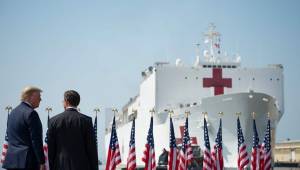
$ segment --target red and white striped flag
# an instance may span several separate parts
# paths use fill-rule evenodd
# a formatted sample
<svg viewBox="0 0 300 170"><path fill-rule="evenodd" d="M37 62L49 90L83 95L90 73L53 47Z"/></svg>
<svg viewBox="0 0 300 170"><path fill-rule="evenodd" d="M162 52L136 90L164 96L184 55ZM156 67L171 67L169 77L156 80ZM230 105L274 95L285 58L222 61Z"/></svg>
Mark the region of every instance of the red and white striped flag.
<svg viewBox="0 0 300 170"><path fill-rule="evenodd" d="M113 121L111 133L110 144L109 146L107 159L106 166L106 170L115 170L117 165L121 163L121 157L119 147L117 135L115 124L115 118L114 116Z"/></svg>
<svg viewBox="0 0 300 170"><path fill-rule="evenodd" d="M135 142L135 120L134 118L132 124L131 135L129 145L129 151L127 161L127 170L136 170L136 159Z"/></svg>
<svg viewBox="0 0 300 170"><path fill-rule="evenodd" d="M184 135L182 141L183 141L181 150L180 151L178 156L179 162L178 170L187 170L188 168L188 166L191 162L193 158L193 153L191 145L191 142L189 134L188 123L188 117L187 117L185 122L184 131Z"/></svg>
<svg viewBox="0 0 300 170"><path fill-rule="evenodd" d="M154 145L153 128L153 117L151 117L150 126L147 137L147 142L145 146L146 147L144 153L142 160L145 164L145 169L143 170L156 170L155 152Z"/></svg>
<svg viewBox="0 0 300 170"><path fill-rule="evenodd" d="M271 136L270 123L270 119L268 119L266 132L265 133L264 141L262 147L263 156L261 157L263 157L263 161L261 165L261 170L271 170Z"/></svg>
<svg viewBox="0 0 300 170"><path fill-rule="evenodd" d="M237 119L237 129L238 145L238 170L243 170L249 163L249 159L247 151L247 147L244 141L244 138L242 130L240 123L239 116Z"/></svg>
<svg viewBox="0 0 300 170"><path fill-rule="evenodd" d="M171 116L170 119L170 144L169 148L170 146L170 151L168 157L169 155L168 162L168 170L177 170L178 168L178 161L177 157L178 153L177 148L175 135L174 130L173 122Z"/></svg>
<svg viewBox="0 0 300 170"><path fill-rule="evenodd" d="M43 147L45 158L45 166L46 170L49 170L49 166L48 153L48 146L46 142Z"/></svg>
<svg viewBox="0 0 300 170"><path fill-rule="evenodd" d="M5 138L2 149L1 160L1 164L3 164L7 153L8 145L8 139L7 134L6 132Z"/></svg>
<svg viewBox="0 0 300 170"><path fill-rule="evenodd" d="M257 131L255 119L253 119L253 143L251 155L251 169L254 170L260 170L261 158L261 145L259 143L259 139Z"/></svg>
<svg viewBox="0 0 300 170"><path fill-rule="evenodd" d="M203 166L203 170L211 170L212 168L212 158L210 148L210 144L208 132L207 123L206 118L204 118L204 138L205 146L204 155Z"/></svg>
<svg viewBox="0 0 300 170"><path fill-rule="evenodd" d="M6 127L6 132L4 141L2 149L1 158L0 163L3 164L7 153L8 147L8 138L7 129ZM7 125L8 123L9 113L8 112L7 121Z"/></svg>
<svg viewBox="0 0 300 170"><path fill-rule="evenodd" d="M220 119L219 129L217 135L216 139L215 140L216 144L214 145L213 150L211 156L212 154L212 164L213 170L223 170L224 168L223 158L222 149L222 120Z"/></svg>

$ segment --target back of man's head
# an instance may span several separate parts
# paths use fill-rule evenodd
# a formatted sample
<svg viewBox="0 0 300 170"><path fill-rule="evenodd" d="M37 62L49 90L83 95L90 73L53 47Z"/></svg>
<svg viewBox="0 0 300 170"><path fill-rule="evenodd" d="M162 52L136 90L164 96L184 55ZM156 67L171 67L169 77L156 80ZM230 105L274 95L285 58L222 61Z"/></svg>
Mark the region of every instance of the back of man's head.
<svg viewBox="0 0 300 170"><path fill-rule="evenodd" d="M39 93L43 91L39 88L34 86L27 86L22 90L21 95L21 101L25 101L29 100L29 99L34 92L39 92Z"/></svg>
<svg viewBox="0 0 300 170"><path fill-rule="evenodd" d="M77 107L79 105L80 101L80 97L79 93L74 90L69 90L65 92L64 95L64 99L70 106Z"/></svg>

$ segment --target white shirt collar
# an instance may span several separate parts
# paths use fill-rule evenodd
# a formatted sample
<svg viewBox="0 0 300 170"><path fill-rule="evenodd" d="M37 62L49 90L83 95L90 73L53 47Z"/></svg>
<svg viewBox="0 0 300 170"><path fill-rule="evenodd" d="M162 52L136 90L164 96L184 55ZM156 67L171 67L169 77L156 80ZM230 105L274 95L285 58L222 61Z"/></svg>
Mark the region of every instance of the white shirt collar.
<svg viewBox="0 0 300 170"><path fill-rule="evenodd" d="M67 109L73 109L77 110L77 107L68 106L68 107L65 108Z"/></svg>

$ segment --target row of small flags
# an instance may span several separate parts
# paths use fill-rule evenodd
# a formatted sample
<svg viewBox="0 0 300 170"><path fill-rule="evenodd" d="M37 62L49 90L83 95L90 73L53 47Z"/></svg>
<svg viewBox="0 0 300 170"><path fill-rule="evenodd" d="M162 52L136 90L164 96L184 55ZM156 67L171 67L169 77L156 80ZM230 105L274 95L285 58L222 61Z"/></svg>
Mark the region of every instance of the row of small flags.
<svg viewBox="0 0 300 170"><path fill-rule="evenodd" d="M188 117L186 117L182 147L181 146L180 152L177 148L172 118L170 118L170 149L168 161L168 170L187 170L193 159L193 154L188 127ZM259 144L258 134L256 128L255 119L253 119L253 129L254 133L253 138L253 146L251 154L251 170L271 170L271 148L270 119L268 119L266 131L263 144ZM204 118L204 144L205 142L203 165L203 170L220 170L224 169L224 164L222 142L222 119L220 119L218 132L215 140L215 144L211 151L206 118ZM121 163L121 159L117 135L115 125L115 119L114 117L112 126L111 137L108 153L106 168L106 170L115 170L117 165ZM150 118L150 126L148 131L147 140L143 154L142 160L145 164L144 170L155 170L156 168L153 131L153 117ZM238 116L237 121L238 150L238 157L237 162L238 166L238 170L242 170L247 167L250 161L247 151L247 146L246 146L239 118ZM127 170L135 170L136 168L135 134L135 118L132 123L131 135L129 145L129 151L127 161Z"/></svg>
<svg viewBox="0 0 300 170"><path fill-rule="evenodd" d="M170 119L170 141L169 145L170 149L168 161L168 170L187 170L193 159L193 153L189 134L188 121L188 117L186 117L182 142L182 146L180 150L177 149L173 123L171 116ZM251 170L271 170L271 142L270 119L268 119L264 140L262 144L259 143L259 139L256 127L255 119L253 119L253 145L251 155ZM219 127L215 141L215 144L211 150L209 139L206 117L204 119L204 144L205 142L203 165L203 170L220 170L224 169L223 151L222 144L222 120L220 117ZM121 157L116 129L115 116L113 119L110 142L107 156L106 169L104 170L115 170L117 165L121 163ZM142 160L145 164L145 170L155 170L156 168L153 129L153 117L150 118L150 126L148 131L147 140L143 154ZM237 164L238 170L242 170L247 167L250 161L241 126L240 121L238 116L237 121L238 154ZM127 170L135 170L136 168L135 132L135 119L133 119L130 137L128 157L127 158ZM8 137L6 133L1 156L1 164L5 159L6 154L8 147ZM45 140L44 150L46 162L46 169L49 170L48 155L47 136ZM97 116L96 114L94 126L95 135L97 136ZM49 114L48 116L47 126L49 122Z"/></svg>

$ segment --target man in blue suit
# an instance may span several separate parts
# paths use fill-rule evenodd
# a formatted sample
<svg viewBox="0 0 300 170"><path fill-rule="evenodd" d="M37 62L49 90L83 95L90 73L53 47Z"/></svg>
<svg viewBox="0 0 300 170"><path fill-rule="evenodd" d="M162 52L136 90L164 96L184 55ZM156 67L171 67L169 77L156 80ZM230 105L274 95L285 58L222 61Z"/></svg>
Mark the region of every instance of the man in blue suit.
<svg viewBox="0 0 300 170"><path fill-rule="evenodd" d="M36 87L29 86L23 89L21 96L21 102L10 114L8 121L7 133L8 135L8 148L4 163L3 164L3 168L10 170L45 170L45 159L43 150L42 125L38 113L33 109L38 108L41 100L41 94L42 90Z"/></svg>

